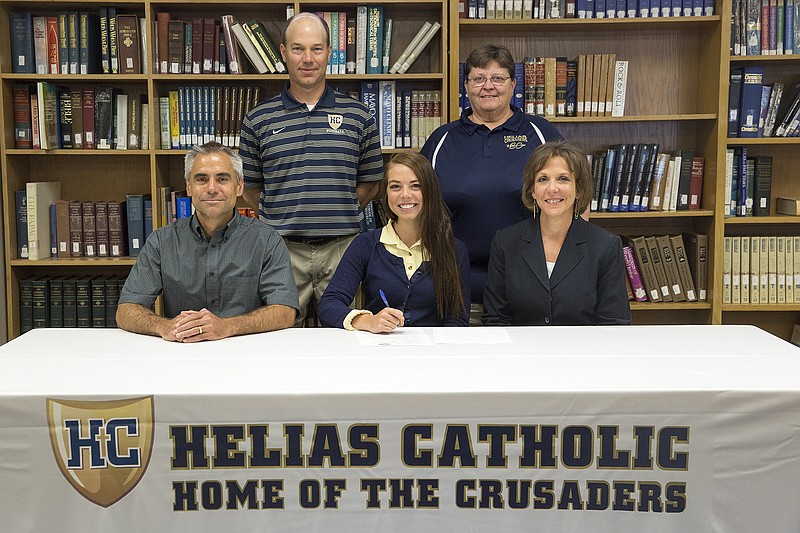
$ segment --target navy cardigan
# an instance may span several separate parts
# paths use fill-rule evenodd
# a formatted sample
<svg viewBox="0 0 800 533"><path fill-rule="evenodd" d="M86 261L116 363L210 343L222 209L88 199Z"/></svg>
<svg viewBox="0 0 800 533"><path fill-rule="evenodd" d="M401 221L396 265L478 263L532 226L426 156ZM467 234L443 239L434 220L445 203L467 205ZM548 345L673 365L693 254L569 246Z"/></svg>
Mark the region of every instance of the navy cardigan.
<svg viewBox="0 0 800 533"><path fill-rule="evenodd" d="M434 288L428 261L423 262L410 279L406 275L403 260L387 251L380 241L382 228L357 235L346 251L319 303L318 316L323 325L342 328L345 317L352 310L350 306L360 285L363 289L365 308L375 314L385 307L378 291L383 290L390 306L403 311L406 327L451 326L468 326L468 310L470 290L469 261L465 245L460 240L455 240L456 253L465 305L458 317L438 318Z"/></svg>

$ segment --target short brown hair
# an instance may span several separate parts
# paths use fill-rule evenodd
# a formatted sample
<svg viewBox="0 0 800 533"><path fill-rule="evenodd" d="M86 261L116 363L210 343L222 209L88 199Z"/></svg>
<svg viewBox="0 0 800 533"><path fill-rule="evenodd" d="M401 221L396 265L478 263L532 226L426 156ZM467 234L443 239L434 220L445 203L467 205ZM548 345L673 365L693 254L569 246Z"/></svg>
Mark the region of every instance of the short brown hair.
<svg viewBox="0 0 800 533"><path fill-rule="evenodd" d="M492 61L497 61L500 67L507 70L509 76L513 78L515 67L513 56L506 46L490 44L486 44L473 50L469 55L465 61L465 79L473 68L484 68Z"/></svg>
<svg viewBox="0 0 800 533"><path fill-rule="evenodd" d="M526 208L532 212L536 210L537 206L532 194L535 184L535 176L547 163L552 157L561 157L574 175L576 187L576 213L583 213L591 202L593 190L591 175L586 155L575 145L566 141L557 141L543 144L536 148L529 158L523 172L522 201Z"/></svg>

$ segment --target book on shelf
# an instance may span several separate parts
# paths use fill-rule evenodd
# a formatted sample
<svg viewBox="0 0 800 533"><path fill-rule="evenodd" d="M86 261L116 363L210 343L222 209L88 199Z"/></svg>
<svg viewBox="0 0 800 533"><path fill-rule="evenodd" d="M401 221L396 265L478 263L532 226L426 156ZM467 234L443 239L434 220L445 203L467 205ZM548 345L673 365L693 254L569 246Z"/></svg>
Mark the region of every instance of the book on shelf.
<svg viewBox="0 0 800 533"><path fill-rule="evenodd" d="M117 12L116 7L110 5L107 9L108 41L108 51L111 74L118 74L120 71L119 58L119 42L117 30Z"/></svg>
<svg viewBox="0 0 800 533"><path fill-rule="evenodd" d="M126 220L127 222L126 205L126 201L107 201L108 209L108 230L109 256L114 257L121 257L127 255Z"/></svg>
<svg viewBox="0 0 800 533"><path fill-rule="evenodd" d="M272 66L277 73L285 73L286 69L280 53L280 49L267 30L263 23L254 18L245 24L251 29L252 34L256 39L258 44L264 51L268 59L268 64Z"/></svg>
<svg viewBox="0 0 800 533"><path fill-rule="evenodd" d="M17 259L28 259L28 225L27 192L25 189L15 190L14 196L15 200L16 243L17 247Z"/></svg>
<svg viewBox="0 0 800 533"><path fill-rule="evenodd" d="M61 191L61 182L28 182L26 186L27 205L28 213L27 217L28 229L28 258L32 260L44 259L51 257L50 212L50 205L60 199Z"/></svg>
<svg viewBox="0 0 800 533"><path fill-rule="evenodd" d="M68 224L69 232L69 251L71 257L85 257L85 252L83 226L83 215L81 201L69 201L67 206L69 218Z"/></svg>
<svg viewBox="0 0 800 533"><path fill-rule="evenodd" d="M800 198L796 197L776 197L776 212L781 215L796 216L800 215Z"/></svg>
<svg viewBox="0 0 800 533"><path fill-rule="evenodd" d="M708 235L691 232L685 232L682 234L686 255L695 285L699 301L707 301L708 273Z"/></svg>
<svg viewBox="0 0 800 533"><path fill-rule="evenodd" d="M630 238L629 241L638 265L645 288L648 300L651 302L662 302L663 300L653 264L646 241L644 236Z"/></svg>
<svg viewBox="0 0 800 533"><path fill-rule="evenodd" d="M673 301L678 302L683 302L687 300L686 291L682 283L677 259L669 235L660 235L655 237L656 242L661 256L670 290Z"/></svg>
<svg viewBox="0 0 800 533"><path fill-rule="evenodd" d="M58 133L58 148L73 148L72 131L72 100L71 93L67 87L55 86L58 121L57 129Z"/></svg>
<svg viewBox="0 0 800 533"><path fill-rule="evenodd" d="M11 12L9 15L9 29L11 40L11 65L13 73L30 74L36 73L36 65L34 57L34 48L33 21L31 13L27 12Z"/></svg>
<svg viewBox="0 0 800 533"><path fill-rule="evenodd" d="M744 236L740 238L740 261L739 266L740 278L740 304L750 304L750 281L751 277L750 268L750 259L751 255L750 248L751 238L748 236Z"/></svg>
<svg viewBox="0 0 800 533"><path fill-rule="evenodd" d="M745 138L752 138L758 136L758 124L761 111L761 96L764 72L764 67L759 65L747 65L742 72L742 83L740 93L740 101L738 115L738 137Z"/></svg>
<svg viewBox="0 0 800 533"><path fill-rule="evenodd" d="M632 292L635 300L641 302L647 302L647 294L635 257L632 246L630 245L623 246L623 255L629 282L631 286Z"/></svg>
<svg viewBox="0 0 800 533"><path fill-rule="evenodd" d="M614 65L613 93L612 100L611 116L616 117L620 117L624 116L627 83L628 61L623 61L617 60Z"/></svg>
<svg viewBox="0 0 800 533"><path fill-rule="evenodd" d="M671 284L668 280L660 249L654 236L646 236L645 241L653 267L655 274L655 280L661 293L662 301L669 302L673 301L671 289Z"/></svg>
<svg viewBox="0 0 800 533"><path fill-rule="evenodd" d="M434 22L421 39L403 61L401 65L396 72L400 74L405 74L430 43L433 38L438 32L441 27L440 22Z"/></svg>
<svg viewBox="0 0 800 533"><path fill-rule="evenodd" d="M755 180L753 196L753 216L770 216L770 211L771 185L772 179L772 156L758 156L755 160Z"/></svg>
<svg viewBox="0 0 800 533"><path fill-rule="evenodd" d="M32 136L31 101L31 91L29 85L14 85L12 89L14 126L14 148L25 149L33 148Z"/></svg>
<svg viewBox="0 0 800 533"><path fill-rule="evenodd" d="M80 90L70 90L72 133L72 147L78 149L84 148L83 107L82 95Z"/></svg>
<svg viewBox="0 0 800 533"><path fill-rule="evenodd" d="M382 73L383 54L383 43L384 11L382 5L367 5L367 25L366 48L366 74L378 74Z"/></svg>
<svg viewBox="0 0 800 533"><path fill-rule="evenodd" d="M271 71L266 63L257 50L252 40L250 39L242 25L238 21L231 24L231 31L235 37L238 44L244 52L244 54L259 74L264 74Z"/></svg>
<svg viewBox="0 0 800 533"><path fill-rule="evenodd" d="M94 209L95 219L94 223L96 238L96 248L98 257L106 257L110 256L109 245L108 208L108 202L104 201L99 201L95 203Z"/></svg>
<svg viewBox="0 0 800 533"><path fill-rule="evenodd" d="M56 230L56 236L57 258L66 258L70 257L70 215L69 206L70 202L66 200L59 200L55 202Z"/></svg>
<svg viewBox="0 0 800 533"><path fill-rule="evenodd" d="M120 73L127 74L140 74L142 71L142 54L140 49L139 24L137 15L122 14L118 14L116 18L118 61L118 69Z"/></svg>
<svg viewBox="0 0 800 533"><path fill-rule="evenodd" d="M34 278L31 284L32 316L32 326L34 329L47 327L50 319L49 286L49 279L45 277Z"/></svg>
<svg viewBox="0 0 800 533"><path fill-rule="evenodd" d="M128 194L126 197L127 225L127 247L129 256L137 256L141 250L148 235L145 232L145 199L150 198L150 195L135 194Z"/></svg>

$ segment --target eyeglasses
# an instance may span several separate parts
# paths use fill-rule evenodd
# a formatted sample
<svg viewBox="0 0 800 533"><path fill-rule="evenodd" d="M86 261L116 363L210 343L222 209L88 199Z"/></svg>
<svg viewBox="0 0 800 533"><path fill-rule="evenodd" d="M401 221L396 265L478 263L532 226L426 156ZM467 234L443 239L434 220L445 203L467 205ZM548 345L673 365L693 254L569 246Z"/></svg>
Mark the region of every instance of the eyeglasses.
<svg viewBox="0 0 800 533"><path fill-rule="evenodd" d="M480 87L484 85L487 81L491 81L494 86L500 86L505 85L506 81L510 79L510 76L494 75L488 78L484 76L476 76L467 80L475 87Z"/></svg>

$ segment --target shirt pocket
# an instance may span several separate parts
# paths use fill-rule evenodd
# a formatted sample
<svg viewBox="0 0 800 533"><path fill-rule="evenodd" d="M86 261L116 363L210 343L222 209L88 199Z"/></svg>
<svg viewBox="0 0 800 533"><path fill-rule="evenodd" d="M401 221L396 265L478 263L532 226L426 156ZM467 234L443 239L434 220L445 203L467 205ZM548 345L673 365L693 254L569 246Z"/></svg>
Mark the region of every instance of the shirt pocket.
<svg viewBox="0 0 800 533"><path fill-rule="evenodd" d="M221 285L221 296L222 302L220 316L225 317L236 316L248 313L262 306L263 304L259 292L259 276L233 276L223 278Z"/></svg>

